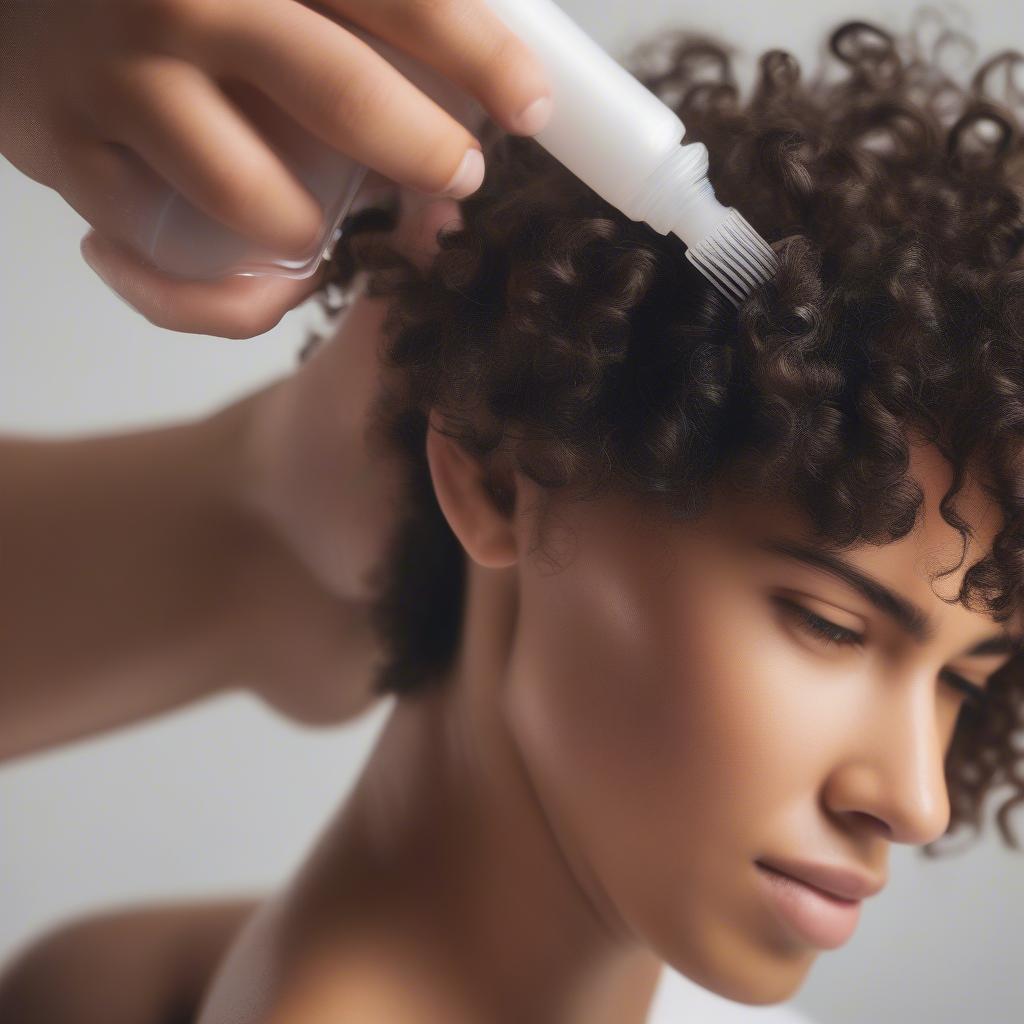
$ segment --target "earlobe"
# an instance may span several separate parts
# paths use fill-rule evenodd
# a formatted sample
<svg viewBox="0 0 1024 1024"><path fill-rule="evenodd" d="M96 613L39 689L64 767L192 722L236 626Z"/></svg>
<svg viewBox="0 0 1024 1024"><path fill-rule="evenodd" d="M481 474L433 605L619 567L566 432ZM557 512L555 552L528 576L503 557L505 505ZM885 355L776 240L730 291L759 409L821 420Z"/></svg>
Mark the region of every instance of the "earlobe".
<svg viewBox="0 0 1024 1024"><path fill-rule="evenodd" d="M515 527L515 483L503 480L499 485L483 465L440 429L441 420L432 409L429 415L426 443L426 453L437 499L442 511L469 557L485 568L506 568L517 561Z"/></svg>

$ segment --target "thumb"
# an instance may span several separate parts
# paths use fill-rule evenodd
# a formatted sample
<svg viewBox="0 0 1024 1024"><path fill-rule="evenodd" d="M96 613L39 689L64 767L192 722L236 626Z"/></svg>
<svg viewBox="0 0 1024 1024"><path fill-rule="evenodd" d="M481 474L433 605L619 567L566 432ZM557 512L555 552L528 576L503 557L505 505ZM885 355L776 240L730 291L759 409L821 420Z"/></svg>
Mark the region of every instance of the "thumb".
<svg viewBox="0 0 1024 1024"><path fill-rule="evenodd" d="M280 278L275 276L251 277L236 275L209 281L183 280L164 274L117 241L106 237L92 229L81 239L80 250L84 260L118 297L156 326L175 331L237 339L254 337L272 329L287 312L310 297L325 276L325 265L321 265L311 277L303 279Z"/></svg>

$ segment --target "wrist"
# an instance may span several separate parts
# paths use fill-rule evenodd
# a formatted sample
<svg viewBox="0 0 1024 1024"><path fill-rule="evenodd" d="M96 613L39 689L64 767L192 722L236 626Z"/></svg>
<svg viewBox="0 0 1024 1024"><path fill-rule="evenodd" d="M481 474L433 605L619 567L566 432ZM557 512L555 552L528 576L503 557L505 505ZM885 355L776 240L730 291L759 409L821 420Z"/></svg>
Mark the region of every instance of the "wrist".
<svg viewBox="0 0 1024 1024"><path fill-rule="evenodd" d="M220 604L227 610L221 640L232 652L230 679L289 717L309 723L345 721L374 700L370 687L377 644L366 603L350 598L327 585L310 567L316 553L293 535L300 527L297 501L279 471L287 451L280 436L281 417L294 398L286 378L219 411L202 423L207 437L209 501L222 518L225 550L230 552Z"/></svg>
<svg viewBox="0 0 1024 1024"><path fill-rule="evenodd" d="M270 463L266 425L267 406L275 403L283 381L277 381L219 410L205 421L208 430L221 439L212 446L218 453L216 460L218 480L215 498L234 517L272 535L277 533L269 476Z"/></svg>
<svg viewBox="0 0 1024 1024"><path fill-rule="evenodd" d="M249 436L254 396L248 396L184 427L188 434L187 450L182 453L192 471L189 503L207 541L206 549L217 552L204 573L212 607L217 609L208 625L209 649L205 657L212 672L209 676L213 691L251 688L254 663L258 665L260 637L245 636L254 596L244 583L258 567L266 565L275 540L252 507L250 498L253 470L249 463Z"/></svg>
<svg viewBox="0 0 1024 1024"><path fill-rule="evenodd" d="M233 508L233 514L261 539L261 547L275 549L275 557L287 556L307 572L315 570L314 560L309 557L300 526L302 499L301 489L291 473L286 441L292 396L289 389L290 378L283 378L223 410L224 423L221 429L230 440L230 465L225 472L223 499Z"/></svg>
<svg viewBox="0 0 1024 1024"><path fill-rule="evenodd" d="M373 592L369 580L379 552L376 538L387 509L386 499L394 488L388 466L368 448L364 434L367 401L373 384L344 351L339 337L290 376L250 398L244 413L246 419L240 477L235 486L239 506L330 596L356 604L368 604Z"/></svg>
<svg viewBox="0 0 1024 1024"><path fill-rule="evenodd" d="M394 448L382 432L377 402L402 384L402 375L387 376L379 352L389 303L360 293L335 326L332 335L295 372L246 400L237 413L245 421L241 476L236 485L240 505L299 562L325 592L355 604L369 604L377 597L380 565L388 553L407 490L408 469L403 452Z"/></svg>

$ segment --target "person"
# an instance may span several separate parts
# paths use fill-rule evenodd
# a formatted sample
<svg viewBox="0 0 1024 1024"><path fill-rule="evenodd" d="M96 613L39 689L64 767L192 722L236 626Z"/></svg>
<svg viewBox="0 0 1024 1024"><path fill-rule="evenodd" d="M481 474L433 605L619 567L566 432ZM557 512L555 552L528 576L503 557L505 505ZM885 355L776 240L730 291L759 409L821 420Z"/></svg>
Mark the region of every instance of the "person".
<svg viewBox="0 0 1024 1024"><path fill-rule="evenodd" d="M475 96L506 131L536 131L549 85L535 57L480 0L453 7L404 1L325 3L316 10L292 0L114 0L45 4L0 3L0 152L26 175L59 192L91 225L82 251L101 278L151 322L167 329L242 338L265 332L320 285L327 265L309 280L235 277L191 283L160 274L132 251L132 202L154 174L163 175L209 212L256 240L286 244L288 234L308 235L310 199L217 90L223 80L246 79L259 67L261 88L310 128L372 168L357 204L403 190L411 217L427 216L439 190L463 197L480 184L482 167L451 186L476 138L329 15L342 14L434 66ZM14 437L0 439L0 534L4 539L4 571L0 597L0 761L140 719L241 684L303 721L343 721L365 705L366 693L343 685L363 657L368 628L359 593L359 562L384 542L387 522L346 489L357 482L366 500L387 488L386 466L374 477L358 436L345 435L333 404L306 411L331 418L330 446L311 476L332 465L338 482L336 513L349 522L351 542L318 552L312 575L278 532L308 514L311 481L289 480L290 494L243 495L251 446L265 444L289 460L273 429L254 422L290 416L281 387L207 421L129 435L54 443ZM302 402L348 400L349 427L358 427L376 315L369 306L354 312L345 332L353 376L346 396L302 385ZM267 621L275 624L268 650L256 651ZM248 499L274 506L276 520L266 518ZM430 251L411 236L411 256Z"/></svg>
<svg viewBox="0 0 1024 1024"><path fill-rule="evenodd" d="M287 885L245 909L221 906L168 941L198 1024L249 1021L642 1022L665 964L713 992L746 1005L776 1004L794 994L819 953L848 940L860 907L833 897L825 913L794 914L778 896L778 875L844 867L844 878L818 881L867 898L882 889L892 842L931 848L943 835L979 821L986 794L1004 782L1014 790L997 815L1004 839L1016 847L1005 813L1022 798L1013 739L1021 708L1019 439L1022 287L1018 116L987 89L1005 54L983 62L968 93L878 25L849 21L828 37L847 77L801 82L797 60L780 49L761 54L755 91L741 104L726 44L698 33L664 34L642 81L672 101L693 140L707 144L716 191L774 245L780 271L735 310L682 257L681 245L610 209L532 141L494 132L484 142L488 176L423 267L393 251L382 219L365 210L342 238L325 286L358 287L387 302L377 391L367 411L368 437L398 458L390 537L366 571L371 623L384 648L370 690L396 700L364 773ZM309 349L302 372L330 388L333 342ZM306 544L333 533L330 516L293 525L293 544ZM66 963L97 966L82 930ZM120 918L121 948L152 928ZM194 938L209 936L202 971Z"/></svg>

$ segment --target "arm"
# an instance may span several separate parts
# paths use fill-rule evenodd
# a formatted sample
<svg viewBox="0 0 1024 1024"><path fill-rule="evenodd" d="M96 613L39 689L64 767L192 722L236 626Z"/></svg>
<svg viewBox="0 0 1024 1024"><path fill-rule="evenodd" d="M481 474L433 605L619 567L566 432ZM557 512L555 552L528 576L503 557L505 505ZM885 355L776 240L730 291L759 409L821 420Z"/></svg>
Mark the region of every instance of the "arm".
<svg viewBox="0 0 1024 1024"><path fill-rule="evenodd" d="M71 441L0 439L0 760L140 719L232 687L251 686L265 697L282 676L292 681L290 711L305 719L345 717L362 706L372 641L363 605L326 590L266 525L239 502L251 425L280 384L195 423L122 435ZM334 686L316 691L316 677L325 671L329 658Z"/></svg>
<svg viewBox="0 0 1024 1024"><path fill-rule="evenodd" d="M221 640L233 610L225 606L225 582L231 564L257 543L252 530L240 530L228 507L230 451L240 426L237 411L199 423L126 435L62 442L9 439L0 441L0 681L0 757L9 757L181 705L237 677L238 668Z"/></svg>
<svg viewBox="0 0 1024 1024"><path fill-rule="evenodd" d="M285 714L307 723L343 722L370 705L379 644L371 623L372 571L385 552L402 498L403 470L364 429L384 372L377 356L388 303L357 294L329 340L295 373L203 420L155 430L76 441L0 440L0 760L130 722L227 689L246 686ZM461 223L458 206L449 200L429 203L403 190L401 216L391 241L422 267L436 253L438 229Z"/></svg>

